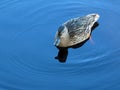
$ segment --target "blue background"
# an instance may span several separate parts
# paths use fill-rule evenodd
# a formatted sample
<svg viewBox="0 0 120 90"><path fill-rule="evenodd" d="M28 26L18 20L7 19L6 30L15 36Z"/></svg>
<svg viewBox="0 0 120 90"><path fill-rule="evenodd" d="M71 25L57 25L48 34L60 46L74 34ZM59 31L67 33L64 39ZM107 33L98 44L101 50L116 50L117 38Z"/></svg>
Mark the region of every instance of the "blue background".
<svg viewBox="0 0 120 90"><path fill-rule="evenodd" d="M0 0L0 90L120 90L120 27L119 22L120 24L120 0ZM99 26L92 32L92 40L88 40L82 47L75 49L70 48L66 63L61 63L53 58L58 54L58 49L53 45L54 39L55 34L59 26L67 20L71 18L82 16L91 13L98 13L100 16L99 22Z"/></svg>

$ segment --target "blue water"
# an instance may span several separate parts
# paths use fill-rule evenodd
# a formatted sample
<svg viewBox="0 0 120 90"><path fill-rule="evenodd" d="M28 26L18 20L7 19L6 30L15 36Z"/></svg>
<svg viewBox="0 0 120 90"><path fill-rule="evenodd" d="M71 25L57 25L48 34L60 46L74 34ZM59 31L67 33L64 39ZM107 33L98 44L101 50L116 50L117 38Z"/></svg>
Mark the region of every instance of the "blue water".
<svg viewBox="0 0 120 90"><path fill-rule="evenodd" d="M1 0L0 3L0 90L120 90L120 31L120 27L119 23L120 19L120 0ZM99 22L99 26L92 32L92 40L88 40L82 47L75 49L70 48L67 59L65 63L60 62L54 58L57 54L58 50L53 44L54 40L54 36L59 26L67 20L76 17L85 15L90 13L98 13L100 16Z"/></svg>

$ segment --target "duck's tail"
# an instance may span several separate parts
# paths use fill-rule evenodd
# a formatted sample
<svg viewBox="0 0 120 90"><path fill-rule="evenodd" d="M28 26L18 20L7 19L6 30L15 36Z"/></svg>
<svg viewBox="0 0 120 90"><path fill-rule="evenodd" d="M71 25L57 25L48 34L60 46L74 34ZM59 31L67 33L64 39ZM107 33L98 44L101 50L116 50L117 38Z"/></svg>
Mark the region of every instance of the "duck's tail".
<svg viewBox="0 0 120 90"><path fill-rule="evenodd" d="M96 13L92 13L94 14L88 14L87 17L89 17L94 20L95 23L100 17L100 15Z"/></svg>

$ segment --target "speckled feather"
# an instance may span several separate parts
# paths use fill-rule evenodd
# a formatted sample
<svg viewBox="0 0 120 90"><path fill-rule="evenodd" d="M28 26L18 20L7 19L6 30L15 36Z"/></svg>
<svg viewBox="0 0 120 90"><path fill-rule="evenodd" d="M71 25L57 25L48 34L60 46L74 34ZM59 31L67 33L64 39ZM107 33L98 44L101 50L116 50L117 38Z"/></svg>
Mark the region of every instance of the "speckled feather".
<svg viewBox="0 0 120 90"><path fill-rule="evenodd" d="M92 22L94 21L94 18L92 19L88 17L84 16L84 17L75 18L70 20L63 24L67 26L68 30L68 32L71 38L75 38L76 35L87 34L89 31L90 33L90 28L86 27L89 26L91 23Z"/></svg>
<svg viewBox="0 0 120 90"><path fill-rule="evenodd" d="M90 35L91 29L90 25L91 26L93 26L89 24L93 24L90 22L94 22L94 18L89 17L85 16L83 17L75 18L70 20L63 24L68 28L68 32L69 34L70 40L69 40L71 45L74 44L76 44L77 40L81 41L81 42L88 38L89 37L88 34ZM80 36L82 37L77 37Z"/></svg>
<svg viewBox="0 0 120 90"><path fill-rule="evenodd" d="M90 37L91 29L95 22L99 19L99 15L97 14L88 14L88 15L81 17L71 19L62 24L62 26L60 26L57 33L56 34L55 41L55 45L59 47L68 47L79 43L82 42ZM60 41L56 40L59 39L60 39Z"/></svg>

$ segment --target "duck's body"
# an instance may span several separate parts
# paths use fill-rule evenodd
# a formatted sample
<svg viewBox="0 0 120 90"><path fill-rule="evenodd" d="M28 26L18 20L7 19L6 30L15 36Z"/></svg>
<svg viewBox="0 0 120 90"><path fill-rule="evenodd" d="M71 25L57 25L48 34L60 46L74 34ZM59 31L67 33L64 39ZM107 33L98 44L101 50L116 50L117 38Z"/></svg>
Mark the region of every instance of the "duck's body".
<svg viewBox="0 0 120 90"><path fill-rule="evenodd" d="M54 41L55 46L60 47L69 47L75 45L84 41L89 38L91 33L91 29L96 21L99 19L99 15L97 14L89 14L87 15L82 17L74 18L70 20L69 20L60 26L56 34L55 39L55 43Z"/></svg>

